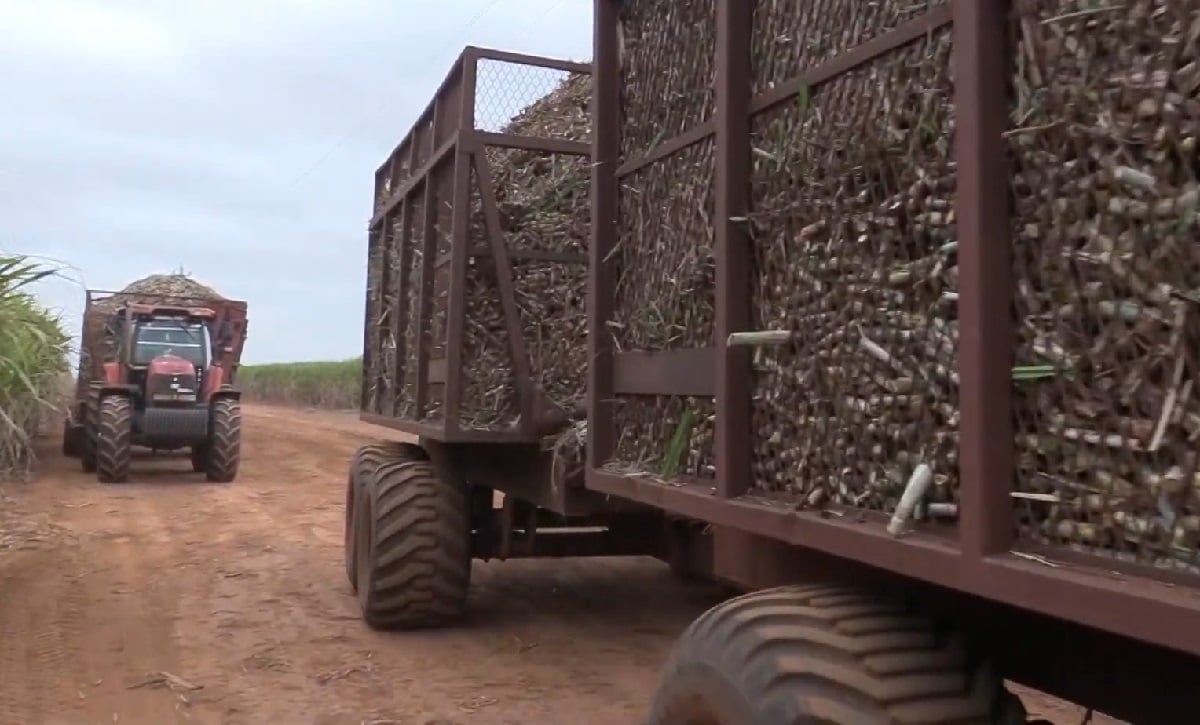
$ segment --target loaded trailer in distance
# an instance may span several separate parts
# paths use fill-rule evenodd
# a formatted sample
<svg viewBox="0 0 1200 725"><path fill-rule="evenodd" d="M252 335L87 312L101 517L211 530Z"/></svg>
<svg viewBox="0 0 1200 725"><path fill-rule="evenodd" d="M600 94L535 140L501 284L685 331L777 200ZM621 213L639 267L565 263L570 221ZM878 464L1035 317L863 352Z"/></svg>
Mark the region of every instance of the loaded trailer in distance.
<svg viewBox="0 0 1200 725"><path fill-rule="evenodd" d="M95 473L102 482L117 483L129 480L135 446L159 452L189 448L192 468L214 482L234 481L239 467L241 430L240 392L233 386L247 331L247 303L230 300L180 275L153 275L118 292L87 290L75 395L64 424L63 454L80 459L84 472Z"/></svg>
<svg viewBox="0 0 1200 725"><path fill-rule="evenodd" d="M707 612L682 635L649 710L649 723L1024 722L1023 707L1003 686L1010 679L1135 723L1191 723L1200 702L1200 479L1197 474L1200 403L1191 388L1200 366L1197 149L1200 126L1197 9L1187 3L1137 2L1126 12L1073 12L1075 3L1013 0L853 3L818 18L810 4L697 0L595 0L589 237L586 425L545 414L545 378L522 397L515 382L502 393L529 406L510 418L530 440L509 444L468 426L443 433L441 413L494 400L499 386L454 382L477 354L460 344L486 318L520 331L531 304L487 316L456 291L480 269L499 269L497 287L515 287L503 261L520 246L492 243L481 257L465 235L425 255L431 287L449 294L446 338L414 334L416 356L387 331L402 329L399 298L369 309L364 400L375 390L409 390L427 405L368 406L363 418L422 435L421 447L363 449L390 458L354 468L348 493L348 561L369 621L386 597L363 581L403 582L375 558L366 491L386 472L393 477L379 503L424 495L430 509L457 495L478 502L447 531L390 532L463 564L483 544L517 537L491 505L492 490L504 492L505 507L536 509L521 536L554 510L536 499L560 494L609 506L606 543L641 532L643 549L749 591ZM587 436L583 482L561 483L547 454L542 475L500 476L498 464L450 475L484 456L545 455L534 441L541 430ZM516 209L493 217L498 239L537 238L541 219ZM454 589L412 579L408 602L431 602L466 587L461 574ZM421 623L445 623L455 608L429 604ZM441 344L448 362L405 364ZM453 99L475 98L472 74L462 88ZM400 482L420 470L423 489ZM447 147L444 135L415 153Z"/></svg>
<svg viewBox="0 0 1200 725"><path fill-rule="evenodd" d="M346 569L367 621L378 628L431 626L452 621L465 605L471 559L628 554L666 555L661 512L584 489L586 318L590 102L590 65L469 47L461 54L421 117L376 173L374 214L370 226L361 419L418 436L419 444L374 443L358 450L350 466L346 491Z"/></svg>

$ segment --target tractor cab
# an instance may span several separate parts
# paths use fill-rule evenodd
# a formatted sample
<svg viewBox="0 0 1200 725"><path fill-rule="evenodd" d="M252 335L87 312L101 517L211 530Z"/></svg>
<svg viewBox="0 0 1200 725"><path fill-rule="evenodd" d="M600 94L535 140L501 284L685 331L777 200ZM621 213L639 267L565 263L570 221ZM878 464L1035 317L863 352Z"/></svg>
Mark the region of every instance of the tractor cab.
<svg viewBox="0 0 1200 725"><path fill-rule="evenodd" d="M204 403L205 378L212 364L212 339L210 330L215 314L207 308L175 308L146 305L129 305L119 316L120 324L128 333L122 336L125 383L134 387L138 407L186 407Z"/></svg>

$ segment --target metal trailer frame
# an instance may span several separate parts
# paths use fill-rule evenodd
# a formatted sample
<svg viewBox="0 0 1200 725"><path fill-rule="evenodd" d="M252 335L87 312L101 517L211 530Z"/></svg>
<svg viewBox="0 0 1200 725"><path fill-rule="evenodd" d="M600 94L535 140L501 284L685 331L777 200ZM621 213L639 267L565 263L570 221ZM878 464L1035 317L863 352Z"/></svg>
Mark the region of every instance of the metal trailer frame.
<svg viewBox="0 0 1200 725"><path fill-rule="evenodd" d="M756 588L797 581L817 570L853 577L898 576L905 587L926 585L966 620L972 618L1010 677L1118 715L1130 712L1162 722L1177 722L1183 706L1196 702L1191 686L1164 685L1165 670L1182 682L1200 672L1200 593L1194 579L1053 549L1054 567L1037 558L1049 552L1015 540L1011 495L1015 471L1011 415L1012 293L1007 193L989 190L989 180L1006 177L1007 163L1001 136L1006 118L1006 0L954 0L759 95L751 94L750 63L751 2L717 0L716 112L712 120L661 143L642 158L620 162L621 55L618 0L594 0L594 52L592 234L589 293L589 429L586 487L713 525L715 575ZM961 496L956 537L918 530L900 539L887 534L882 516L855 521L779 505L751 491L750 355L744 347L727 347L729 333L750 330L750 248L744 226L734 221L749 211L750 117L946 25L952 25L955 71L956 141L961 339L958 359L961 415ZM613 312L616 280L608 260L617 238L617 196L622 177L712 135L716 141L716 343L714 347L656 352L616 352L603 331ZM601 469L615 450L614 396L618 394L714 397L716 481L677 480L668 485L651 478L614 474ZM1072 676L1074 666L1087 667L1088 677Z"/></svg>
<svg viewBox="0 0 1200 725"><path fill-rule="evenodd" d="M472 556L486 560L534 557L648 555L669 559L674 526L663 525L660 511L584 489L582 469L570 472L555 471L554 456L542 448L543 438L571 424L564 413L546 408L534 379L516 305L510 260L525 259L585 266L587 255L507 248L486 149L507 148L589 157L592 148L586 142L485 131L479 128L477 89L480 63L489 62L590 75L592 65L467 45L415 123L375 173L375 207L367 228L369 245L360 420L416 436L444 479L473 482L472 507L479 529L472 535ZM520 425L506 430L463 429L459 416L463 395L468 263L473 259L490 260L496 271L496 289L504 317L506 342L520 414ZM406 374L399 361L416 365L415 406L402 412L397 379ZM487 245L478 247L470 235L472 183L477 183ZM389 335L395 340L396 370L376 363ZM420 288L410 297L411 276L393 274L394 262L404 271L418 259ZM443 393L440 419L424 419L435 385ZM411 315L416 317L415 354L407 355L404 331ZM433 313L446 313L446 338L437 340L430 327ZM436 310L435 283L446 285L445 309ZM439 249L438 233L448 229L449 247ZM504 492L504 503L496 508L492 492ZM402 255L416 255L414 237L420 240L419 258L405 259ZM394 301L386 308L387 292L395 292ZM436 356L435 348L444 347L445 356ZM373 391L391 388L391 396ZM438 272L448 264L449 275Z"/></svg>
<svg viewBox="0 0 1200 725"><path fill-rule="evenodd" d="M480 61L492 61L590 75L592 65L469 46L459 55L424 111L375 174L376 209L369 223L370 257L384 271L391 269L391 238L398 220L404 238L399 249L407 251L414 225L422 225L421 289L416 310L407 310L409 278L398 279L397 307L390 316L399 359L405 358L403 327L411 314L417 317L415 414L398 416L396 400L368 405L371 387L381 382L382 370L374 377L365 374L362 382L363 420L442 443L533 443L539 441L546 414L532 379L512 285L511 259L533 259L587 265L587 256L506 249L486 153L489 146L585 156L592 152L585 142L482 131L476 125L476 89ZM507 342L521 414L521 427L513 430L463 430L458 422L462 399L468 259L490 258L497 271L499 297L505 319ZM442 341L434 341L428 329L433 308L433 278L437 269L449 264L446 355L435 359L430 349ZM469 249L471 171L478 180L489 247ZM369 296L364 335L364 371L370 370L379 345L379 323L371 319ZM431 385L445 386L441 420L424 421ZM449 223L450 251L439 256L435 227ZM385 276L379 283L386 288L393 283ZM424 191L424 203L418 205L416 197Z"/></svg>

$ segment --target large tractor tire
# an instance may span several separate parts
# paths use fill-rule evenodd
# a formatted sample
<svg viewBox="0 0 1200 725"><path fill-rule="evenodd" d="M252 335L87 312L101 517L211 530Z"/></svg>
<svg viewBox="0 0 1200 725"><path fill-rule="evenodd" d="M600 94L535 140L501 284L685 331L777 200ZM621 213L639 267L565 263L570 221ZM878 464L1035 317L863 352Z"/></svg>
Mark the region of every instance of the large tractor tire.
<svg viewBox="0 0 1200 725"><path fill-rule="evenodd" d="M352 457L347 476L345 495L344 538L344 563L347 576L353 592L358 592L355 525L358 496L364 481L369 480L381 460L401 457L415 461L428 460L422 449L415 445L394 443L372 443L360 447Z"/></svg>
<svg viewBox="0 0 1200 725"><path fill-rule="evenodd" d="M194 446L190 449L189 456L193 472L200 473L207 471L208 460L207 447L203 445Z"/></svg>
<svg viewBox="0 0 1200 725"><path fill-rule="evenodd" d="M430 628L447 624L461 617L465 610L471 562L469 497L464 486L440 478L435 468L419 448L406 445L386 444L364 446L356 454L350 481L355 482L350 522L353 535L347 537L355 567L350 579L356 587L363 618L372 628L389 630Z"/></svg>
<svg viewBox="0 0 1200 725"><path fill-rule="evenodd" d="M225 483L232 482L236 477L240 466L241 419L240 401L229 398L222 398L212 403L209 439L205 446L206 460L204 469L207 481Z"/></svg>
<svg viewBox="0 0 1200 725"><path fill-rule="evenodd" d="M752 593L721 603L698 618L684 633L675 648L653 701L647 725L787 725L813 723L846 725L1025 724L1025 711L1018 698L1008 692L987 664L970 659L961 638L943 633L930 619L891 600L849 588L819 585L787 587Z"/></svg>
<svg viewBox="0 0 1200 725"><path fill-rule="evenodd" d="M96 455L95 444L86 428L80 440L80 459L83 472L91 474L97 472L97 459Z"/></svg>
<svg viewBox="0 0 1200 725"><path fill-rule="evenodd" d="M101 482L112 483L121 483L128 480L132 455L133 415L134 411L132 401L124 395L110 395L100 399L94 454L95 466L97 477Z"/></svg>
<svg viewBox="0 0 1200 725"><path fill-rule="evenodd" d="M70 458L75 457L81 454L78 438L76 434L69 418L63 422L62 445L62 456Z"/></svg>

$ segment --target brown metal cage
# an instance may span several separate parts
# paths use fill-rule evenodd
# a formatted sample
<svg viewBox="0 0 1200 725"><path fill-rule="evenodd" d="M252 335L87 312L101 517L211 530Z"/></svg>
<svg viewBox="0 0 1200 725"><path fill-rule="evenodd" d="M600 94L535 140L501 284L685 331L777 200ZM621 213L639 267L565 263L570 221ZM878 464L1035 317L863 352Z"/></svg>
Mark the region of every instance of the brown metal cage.
<svg viewBox="0 0 1200 725"><path fill-rule="evenodd" d="M1189 43L1195 60L1195 31L1169 12L1141 18L1095 12L1054 15L1055 3L992 0L792 3L728 0L595 0L588 487L737 531L754 533L960 591L1194 655L1200 654L1196 438L1198 419L1182 404L1200 367L1200 328L1193 317L1200 272L1195 256L1197 183L1183 172L1155 179L1129 158L1143 146L1194 157L1198 108L1159 76L1189 72L1130 66L1122 48ZM887 532L906 481L925 463L933 503L902 537ZM1149 266L1124 252L1137 239L1156 250ZM1096 207L1097 189L1129 187ZM1166 131L1145 128L1157 112ZM1088 72L1087 56L1109 64Z"/></svg>
<svg viewBox="0 0 1200 725"><path fill-rule="evenodd" d="M578 251L547 250L514 242L506 231L497 198L507 190L497 187L495 151L509 150L589 161L589 138L504 133L505 120L527 107L559 80L590 75L591 65L473 47L464 50L415 124L376 173L374 213L369 225L368 286L363 350L362 419L442 442L525 442L537 440L552 412L529 337L527 315L522 315L514 282L514 267L523 264L547 265L577 273L581 310L586 276L586 195L578 201L583 220ZM504 332L473 337L480 312L473 306L486 298ZM504 414L482 423L471 418L470 405L490 395L500 398ZM483 360L504 369L504 381L481 392L472 376ZM573 372L582 396L585 374L581 368ZM585 323L581 320L578 346L582 354ZM579 112L588 121L587 107Z"/></svg>

